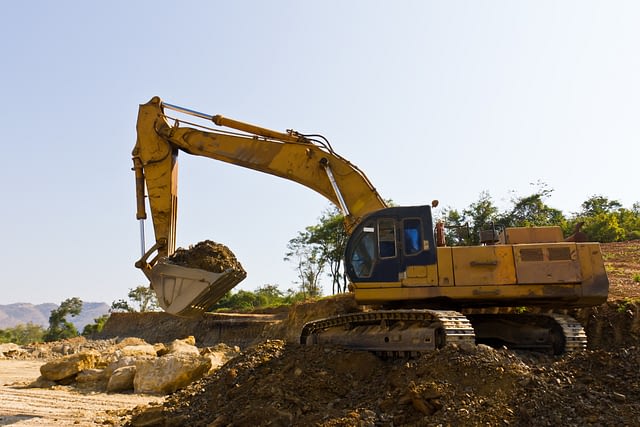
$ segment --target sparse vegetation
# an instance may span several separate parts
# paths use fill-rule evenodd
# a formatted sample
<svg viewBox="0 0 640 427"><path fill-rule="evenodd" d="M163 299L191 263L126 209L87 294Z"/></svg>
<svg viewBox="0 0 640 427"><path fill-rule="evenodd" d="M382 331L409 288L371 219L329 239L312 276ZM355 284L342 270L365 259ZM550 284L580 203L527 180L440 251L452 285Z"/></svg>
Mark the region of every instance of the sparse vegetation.
<svg viewBox="0 0 640 427"><path fill-rule="evenodd" d="M159 307L156 295L152 288L148 286L143 285L130 289L128 295L129 301L122 299L113 302L110 311L113 312L143 312L158 311Z"/></svg>
<svg viewBox="0 0 640 427"><path fill-rule="evenodd" d="M104 315L94 319L94 323L85 325L82 332L82 336L86 337L90 337L95 334L101 332L105 324L109 317L109 315Z"/></svg>
<svg viewBox="0 0 640 427"><path fill-rule="evenodd" d="M214 306L210 307L210 311L247 311L259 309L273 308L281 306L286 306L305 299L305 293L301 291L297 292L290 288L285 294L278 289L277 285L264 285L253 292L244 290L240 290L234 293L229 292L219 301Z"/></svg>
<svg viewBox="0 0 640 427"><path fill-rule="evenodd" d="M640 238L640 202L635 203L631 209L624 208L620 202L600 195L594 195L581 204L581 211L565 216L561 211L547 205L546 201L554 191L545 184L538 181L536 192L527 196L514 196L511 201L512 207L502 212L495 206L489 193L485 191L481 193L479 199L461 211L447 207L443 212L441 219L447 225L447 245L478 244L478 232L493 225L499 228L556 225L561 227L566 236L572 233L576 224L583 222L582 232L586 233L590 240L603 243L627 241ZM459 230L469 230L468 234L461 235Z"/></svg>
<svg viewBox="0 0 640 427"><path fill-rule="evenodd" d="M617 309L618 312L621 313L627 312L633 305L640 303L640 298L635 298L629 297L623 299L619 301Z"/></svg>
<svg viewBox="0 0 640 427"><path fill-rule="evenodd" d="M82 309L83 302L78 297L74 297L63 301L57 309L52 310L49 320L49 327L46 331L44 337L43 337L45 341L54 341L77 336L78 332L75 326L66 319L68 315L73 317L79 315Z"/></svg>
<svg viewBox="0 0 640 427"><path fill-rule="evenodd" d="M14 343L20 345L24 345L39 342L43 342L43 338L46 330L41 326L30 322L26 324L20 324L12 328L0 329L0 343Z"/></svg>

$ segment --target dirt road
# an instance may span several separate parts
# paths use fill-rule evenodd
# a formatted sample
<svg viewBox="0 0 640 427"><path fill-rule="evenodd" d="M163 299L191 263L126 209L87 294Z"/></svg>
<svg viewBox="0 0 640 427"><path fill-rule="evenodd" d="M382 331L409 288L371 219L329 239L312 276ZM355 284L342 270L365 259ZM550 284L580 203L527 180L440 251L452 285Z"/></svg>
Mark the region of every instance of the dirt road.
<svg viewBox="0 0 640 427"><path fill-rule="evenodd" d="M8 425L17 426L67 426L71 425L80 426L111 425L119 423L119 418L114 412L110 414L106 411L122 410L126 408L130 409L138 405L145 405L151 402L161 402L164 398L145 395L127 394L110 394L98 392L91 392L81 393L64 386L57 386L51 389L31 388L25 387L40 375L39 368L45 362L30 360L0 360L0 426Z"/></svg>

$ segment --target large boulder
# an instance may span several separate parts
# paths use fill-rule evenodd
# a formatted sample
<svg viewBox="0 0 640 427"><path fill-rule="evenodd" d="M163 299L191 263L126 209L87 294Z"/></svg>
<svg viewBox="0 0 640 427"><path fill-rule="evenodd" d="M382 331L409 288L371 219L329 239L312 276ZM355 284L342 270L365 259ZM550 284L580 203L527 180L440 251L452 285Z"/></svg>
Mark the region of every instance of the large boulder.
<svg viewBox="0 0 640 427"><path fill-rule="evenodd" d="M192 382L198 380L210 370L211 366L211 358L185 353L171 353L155 359L143 360L136 361L136 374L134 380L134 391L137 393L160 394L168 394L186 386Z"/></svg>
<svg viewBox="0 0 640 427"><path fill-rule="evenodd" d="M187 337L189 338L178 340L178 339L171 342L166 348L166 353L169 354L180 353L185 354L200 355L200 350L195 345L195 340L193 336Z"/></svg>
<svg viewBox="0 0 640 427"><path fill-rule="evenodd" d="M204 357L208 357L211 361L211 366L210 373L216 370L230 360L234 358L240 354L240 350L238 346L231 347L223 343L220 343L215 346L211 347L207 347L200 350L200 354Z"/></svg>
<svg viewBox="0 0 640 427"><path fill-rule="evenodd" d="M4 343L0 345L0 359L5 357L9 358L18 356L26 352L18 345L14 343Z"/></svg>
<svg viewBox="0 0 640 427"><path fill-rule="evenodd" d="M100 352L93 350L83 352L62 357L62 358L51 361L41 366L40 371L43 378L53 381L58 381L74 377L80 372L86 369L94 369L100 360Z"/></svg>
<svg viewBox="0 0 640 427"><path fill-rule="evenodd" d="M134 379L136 372L136 366L134 365L132 366L126 366L116 369L112 374L107 384L107 392L117 392L129 390L133 389L133 385Z"/></svg>
<svg viewBox="0 0 640 427"><path fill-rule="evenodd" d="M124 356L114 360L107 364L105 371L105 376L109 377L119 368L127 366L134 366L138 358L131 356ZM144 357L147 358L152 358L150 357Z"/></svg>
<svg viewBox="0 0 640 427"><path fill-rule="evenodd" d="M102 381L106 381L108 377L106 375L104 369L93 368L95 369L86 369L78 373L75 379L76 382L85 384L90 383L98 383Z"/></svg>
<svg viewBox="0 0 640 427"><path fill-rule="evenodd" d="M155 357L157 354L157 350L153 345L149 344L141 344L135 345L126 346L118 350L121 356L132 356L136 357L143 356L151 356Z"/></svg>

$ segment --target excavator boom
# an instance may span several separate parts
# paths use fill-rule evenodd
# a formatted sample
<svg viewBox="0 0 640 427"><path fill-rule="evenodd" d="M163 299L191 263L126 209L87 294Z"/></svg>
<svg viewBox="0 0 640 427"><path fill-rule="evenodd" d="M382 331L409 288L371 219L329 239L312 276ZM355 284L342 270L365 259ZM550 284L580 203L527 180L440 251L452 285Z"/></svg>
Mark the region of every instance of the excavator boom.
<svg viewBox="0 0 640 427"><path fill-rule="evenodd" d="M223 282L232 287L245 277L237 277L234 282L224 275L211 283L204 273L194 279L186 279L183 273L170 274L172 269L163 264L163 274L152 274L153 268L174 253L176 245L178 155L180 151L221 161L292 180L317 192L341 208L345 218L345 225L348 231L358 223L363 215L386 207L385 203L362 171L335 152L327 142L314 136L305 136L293 131L282 133L217 115L213 116L162 102L158 96L140 106L137 123L137 141L132 154L137 186L137 219L146 219L145 193L148 197L156 243L136 264L148 277L157 293L161 294L160 303L167 311L187 315L204 310L219 297L208 298L189 294L185 289L196 288L195 284L209 283L208 288L215 288L215 283ZM171 110L208 120L225 129L214 129L187 122L190 126L181 127L182 122L167 115L164 110ZM196 307L182 302L171 309L173 301L189 301L185 294L201 301ZM180 293L182 298L169 296Z"/></svg>

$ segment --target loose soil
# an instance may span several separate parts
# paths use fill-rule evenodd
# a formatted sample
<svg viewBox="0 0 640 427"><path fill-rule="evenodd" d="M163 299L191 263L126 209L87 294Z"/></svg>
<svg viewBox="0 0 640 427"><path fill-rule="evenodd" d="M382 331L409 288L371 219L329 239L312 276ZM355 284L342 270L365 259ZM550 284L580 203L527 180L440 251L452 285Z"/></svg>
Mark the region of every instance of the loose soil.
<svg viewBox="0 0 640 427"><path fill-rule="evenodd" d="M628 300L636 298L640 298L640 240L634 240L636 241L602 244L601 246L608 278L610 282L609 296L608 301Z"/></svg>
<svg viewBox="0 0 640 427"><path fill-rule="evenodd" d="M221 273L230 269L244 273L245 271L233 252L225 245L208 240L205 240L187 248L189 249L179 248L168 258L168 262L174 264L182 266L201 269L216 273Z"/></svg>

